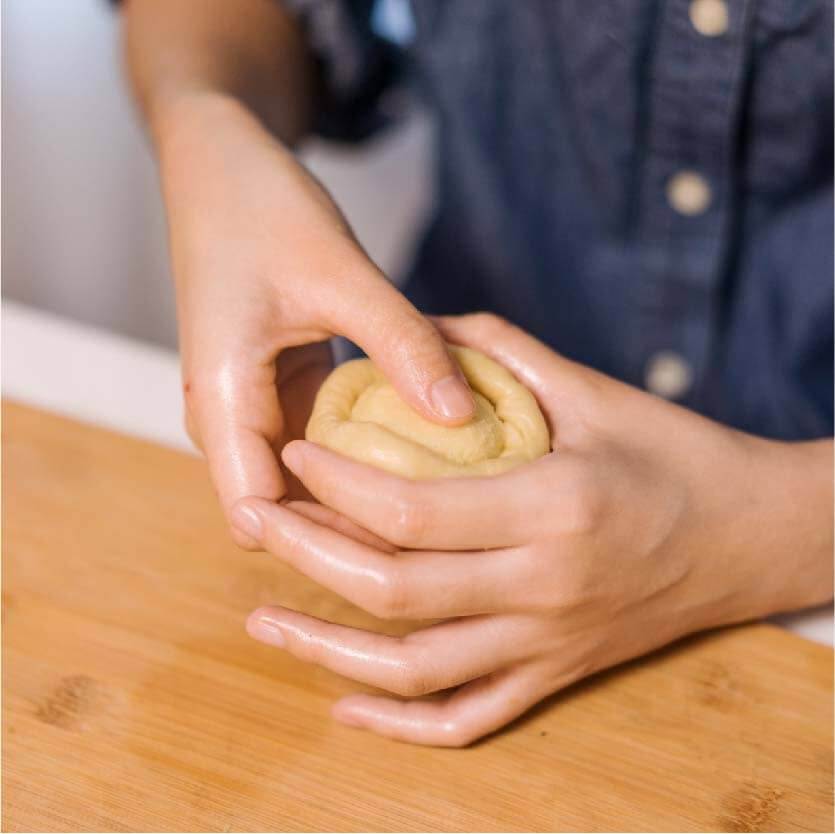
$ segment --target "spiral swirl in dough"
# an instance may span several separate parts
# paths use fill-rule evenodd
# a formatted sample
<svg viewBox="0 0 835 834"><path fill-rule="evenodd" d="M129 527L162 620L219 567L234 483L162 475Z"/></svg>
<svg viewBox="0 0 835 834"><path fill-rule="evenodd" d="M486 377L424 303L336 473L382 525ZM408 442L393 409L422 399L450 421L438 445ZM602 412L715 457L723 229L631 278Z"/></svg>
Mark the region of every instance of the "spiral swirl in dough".
<svg viewBox="0 0 835 834"><path fill-rule="evenodd" d="M306 431L306 438L355 460L413 479L495 475L547 454L550 450L549 431L534 396L503 367L479 352L469 348L450 346L451 353L458 362L474 393L477 414L466 424L458 427L445 427L424 419L402 400L369 359L351 360L334 370L320 387Z"/></svg>

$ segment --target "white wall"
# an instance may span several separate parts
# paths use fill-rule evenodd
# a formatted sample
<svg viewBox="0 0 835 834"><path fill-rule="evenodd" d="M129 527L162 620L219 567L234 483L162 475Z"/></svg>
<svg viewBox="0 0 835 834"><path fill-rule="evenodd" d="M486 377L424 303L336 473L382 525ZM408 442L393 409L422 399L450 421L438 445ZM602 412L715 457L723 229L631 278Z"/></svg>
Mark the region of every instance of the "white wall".
<svg viewBox="0 0 835 834"><path fill-rule="evenodd" d="M23 302L129 335L170 345L175 341L174 309L165 249L165 225L152 161L121 79L118 37L118 17L104 0L2 0L2 242L3 294ZM306 160L336 196L372 256L388 273L399 273L411 249L411 241L430 200L427 172L430 132L425 119L418 118L362 151L339 149L315 142L303 152Z"/></svg>

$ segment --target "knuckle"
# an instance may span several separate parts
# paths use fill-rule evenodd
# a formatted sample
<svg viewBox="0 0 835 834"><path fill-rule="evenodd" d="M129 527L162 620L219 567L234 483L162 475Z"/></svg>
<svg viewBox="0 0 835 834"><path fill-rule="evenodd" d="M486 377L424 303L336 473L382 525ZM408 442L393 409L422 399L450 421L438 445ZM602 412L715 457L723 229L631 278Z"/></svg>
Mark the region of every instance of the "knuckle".
<svg viewBox="0 0 835 834"><path fill-rule="evenodd" d="M296 658L306 663L310 663L319 666L327 666L328 656L327 650L315 640L303 640L293 640L293 653Z"/></svg>
<svg viewBox="0 0 835 834"><path fill-rule="evenodd" d="M287 627L282 628L286 650L294 657L306 663L325 668L333 668L336 654L334 647L334 638L339 638L339 630L328 628L326 623L324 627L316 623L302 623L295 627L291 624Z"/></svg>
<svg viewBox="0 0 835 834"><path fill-rule="evenodd" d="M484 336L489 338L498 337L503 333L507 332L512 326L507 320L500 316L490 312L479 312L472 315L471 319L473 324Z"/></svg>
<svg viewBox="0 0 835 834"><path fill-rule="evenodd" d="M423 652L419 651L411 651L406 654L406 660L400 665L394 685L394 693L404 697L417 697L431 693L440 688L435 684L433 675Z"/></svg>
<svg viewBox="0 0 835 834"><path fill-rule="evenodd" d="M229 524L229 532L233 540L238 547L245 551L252 552L258 552L262 550L262 546L258 543L253 541L247 536L241 533L233 526Z"/></svg>
<svg viewBox="0 0 835 834"><path fill-rule="evenodd" d="M415 378L422 378L427 375L432 376L445 375L452 363L440 339L427 323L423 325L406 325L400 333L394 338L395 350L399 358L399 365L404 368L407 376Z"/></svg>
<svg viewBox="0 0 835 834"><path fill-rule="evenodd" d="M392 570L378 581L369 612L381 619L387 619L408 618L408 590L400 572L396 570Z"/></svg>
<svg viewBox="0 0 835 834"><path fill-rule="evenodd" d="M184 386L184 394L186 409L207 432L210 425L223 426L227 429L243 430L263 437L272 444L281 438L283 431L283 419L275 386L275 375L274 364L270 368L231 362L227 364L209 364L192 372Z"/></svg>
<svg viewBox="0 0 835 834"><path fill-rule="evenodd" d="M457 720L447 720L442 723L440 727L440 741L443 746L454 748L461 748L466 747L473 743L478 736L461 722Z"/></svg>
<svg viewBox="0 0 835 834"><path fill-rule="evenodd" d="M323 472L318 467L312 466L307 466L304 472L304 482L307 487L315 491L316 500L320 502L320 504L331 508L339 505L340 491L338 485L327 471Z"/></svg>
<svg viewBox="0 0 835 834"><path fill-rule="evenodd" d="M421 542L427 528L427 514L425 508L408 497L398 496L393 499L393 508L392 519L390 523L391 528L387 537L394 543L406 546Z"/></svg>
<svg viewBox="0 0 835 834"><path fill-rule="evenodd" d="M419 313L413 310L410 305L405 315L400 316L397 321L392 323L393 330L392 334L394 341L402 347L408 347L410 352L420 351L426 351L426 337L436 332L432 324Z"/></svg>

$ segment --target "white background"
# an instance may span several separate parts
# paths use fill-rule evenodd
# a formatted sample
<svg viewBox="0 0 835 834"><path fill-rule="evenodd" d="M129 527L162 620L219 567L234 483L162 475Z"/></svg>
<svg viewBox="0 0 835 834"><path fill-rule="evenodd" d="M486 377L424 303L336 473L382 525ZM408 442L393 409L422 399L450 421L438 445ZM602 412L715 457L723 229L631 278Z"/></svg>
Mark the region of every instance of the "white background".
<svg viewBox="0 0 835 834"><path fill-rule="evenodd" d="M153 162L122 79L119 49L119 14L104 0L2 0L3 179L2 184L2 251L4 296L131 336L171 346L175 343L174 309L165 248L165 224ZM412 242L430 202L428 167L431 133L425 118L415 117L401 128L357 151L311 143L302 155L334 194L372 256L390 274L399 275L411 252Z"/></svg>

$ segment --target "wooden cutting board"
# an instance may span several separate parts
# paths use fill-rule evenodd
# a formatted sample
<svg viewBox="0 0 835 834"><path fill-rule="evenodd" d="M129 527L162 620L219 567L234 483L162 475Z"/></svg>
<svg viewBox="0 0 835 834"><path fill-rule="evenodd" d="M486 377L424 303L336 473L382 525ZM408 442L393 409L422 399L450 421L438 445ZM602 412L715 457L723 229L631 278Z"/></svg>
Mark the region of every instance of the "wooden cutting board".
<svg viewBox="0 0 835 834"><path fill-rule="evenodd" d="M286 568L273 556L240 552L229 541L201 460L17 405L4 408L3 527L3 795L4 829L9 831L494 830L832 830L833 725L832 651L770 626L755 625L713 633L586 682L546 702L510 729L468 750L413 748L337 725L327 716L330 703L358 686L249 640L243 629L244 615L261 603L280 602L347 623L374 625L370 618Z"/></svg>

